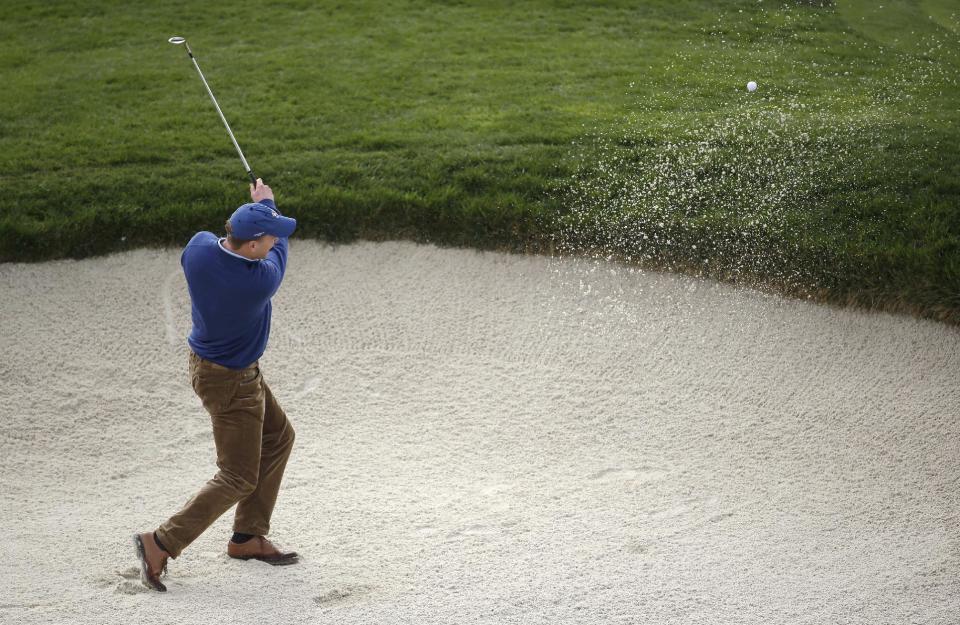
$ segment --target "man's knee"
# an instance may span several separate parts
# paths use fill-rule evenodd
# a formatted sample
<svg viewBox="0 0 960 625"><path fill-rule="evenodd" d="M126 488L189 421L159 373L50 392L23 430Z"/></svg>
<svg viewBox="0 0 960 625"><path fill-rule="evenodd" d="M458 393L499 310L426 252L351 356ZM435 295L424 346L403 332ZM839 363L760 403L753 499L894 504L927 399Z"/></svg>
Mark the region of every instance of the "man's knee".
<svg viewBox="0 0 960 625"><path fill-rule="evenodd" d="M275 441L275 447L283 449L289 449L293 445L295 438L295 432L290 422L286 421L281 429L277 430Z"/></svg>
<svg viewBox="0 0 960 625"><path fill-rule="evenodd" d="M285 455L289 454L293 446L296 437L295 432L288 422L282 433L277 441L277 445L280 450L282 450Z"/></svg>
<svg viewBox="0 0 960 625"><path fill-rule="evenodd" d="M295 437L295 432L288 422L282 429L268 436L264 437L263 442L262 453L271 456L280 455L285 456L289 455L294 443Z"/></svg>
<svg viewBox="0 0 960 625"><path fill-rule="evenodd" d="M258 478L254 477L251 481L251 479L244 480L239 484L238 492L241 496L243 498L249 495L255 491L257 487L258 483Z"/></svg>
<svg viewBox="0 0 960 625"><path fill-rule="evenodd" d="M243 476L237 473L226 471L220 471L220 478L235 492L237 499L242 499L254 492L257 487L258 479L258 475Z"/></svg>

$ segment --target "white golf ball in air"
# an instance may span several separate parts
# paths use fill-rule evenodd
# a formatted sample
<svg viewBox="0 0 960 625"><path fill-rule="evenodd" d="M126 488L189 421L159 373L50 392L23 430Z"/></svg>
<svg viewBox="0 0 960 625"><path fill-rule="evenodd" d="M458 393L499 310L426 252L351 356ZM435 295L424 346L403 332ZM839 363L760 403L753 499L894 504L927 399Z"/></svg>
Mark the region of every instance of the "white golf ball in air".
<svg viewBox="0 0 960 625"><path fill-rule="evenodd" d="M750 93L751 92L755 91L757 88L757 83L754 81L749 81L747 84L747 89Z"/></svg>

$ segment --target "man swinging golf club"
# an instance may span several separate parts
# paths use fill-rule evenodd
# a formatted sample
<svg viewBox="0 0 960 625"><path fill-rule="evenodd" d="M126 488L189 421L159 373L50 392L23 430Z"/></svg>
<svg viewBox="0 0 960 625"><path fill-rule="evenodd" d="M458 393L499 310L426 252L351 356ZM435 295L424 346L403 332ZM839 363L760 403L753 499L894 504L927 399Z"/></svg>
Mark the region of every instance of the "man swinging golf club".
<svg viewBox="0 0 960 625"><path fill-rule="evenodd" d="M233 534L226 547L231 558L260 560L276 565L296 563L297 553L280 551L266 537L281 480L294 440L294 430L261 374L258 360L265 350L271 323L271 298L279 288L285 273L289 236L296 230L296 220L278 214L271 188L258 179L250 188L252 202L238 207L226 224L227 238L206 231L195 234L180 255L191 299L193 327L188 339L191 384L211 418L219 470L183 508L153 531L133 535L144 585L160 592L167 589L160 580L169 558L175 558L222 514L236 504Z"/></svg>

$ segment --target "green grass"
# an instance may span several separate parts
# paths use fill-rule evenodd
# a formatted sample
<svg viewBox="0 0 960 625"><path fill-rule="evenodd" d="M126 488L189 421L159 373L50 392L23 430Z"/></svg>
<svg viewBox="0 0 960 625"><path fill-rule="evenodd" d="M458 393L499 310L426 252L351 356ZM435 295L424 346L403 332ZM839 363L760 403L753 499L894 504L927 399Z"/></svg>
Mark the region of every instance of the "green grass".
<svg viewBox="0 0 960 625"><path fill-rule="evenodd" d="M960 90L957 86L960 13L949 0L825 3L732 1L568 2L374 2L322 3L293 0L268 4L240 1L219 4L75 2L14 4L3 13L0 58L0 261L16 261L97 255L143 245L182 245L197 229L219 230L232 209L245 200L245 174L184 50L165 43L174 33L187 37L255 172L275 188L280 209L300 220L299 235L338 241L396 238L499 249L593 254L771 288L780 292L960 322ZM761 84L755 95L743 91L750 78Z"/></svg>

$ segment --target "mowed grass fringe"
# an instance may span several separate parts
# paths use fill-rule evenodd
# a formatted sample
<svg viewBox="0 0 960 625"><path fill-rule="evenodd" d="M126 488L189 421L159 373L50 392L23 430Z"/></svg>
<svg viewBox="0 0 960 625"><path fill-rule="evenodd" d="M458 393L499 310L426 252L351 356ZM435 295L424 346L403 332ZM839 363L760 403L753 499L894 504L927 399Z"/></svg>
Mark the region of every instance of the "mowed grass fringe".
<svg viewBox="0 0 960 625"><path fill-rule="evenodd" d="M729 281L799 297L960 323L960 91L957 87L960 16L948 0L885 4L813 2L607 2L435 3L429 2L275 3L253 29L247 16L264 14L263 4L242 1L218 4L165 3L163 7L104 1L19 5L7 11L0 30L7 44L0 53L0 262L89 257L142 246L181 246L199 229L219 231L230 212L247 198L242 167L184 51L165 42L173 34L187 36L255 172L275 188L280 209L301 222L297 236L336 241L397 239L516 252L586 255ZM746 81L757 80L758 92L746 94Z"/></svg>

